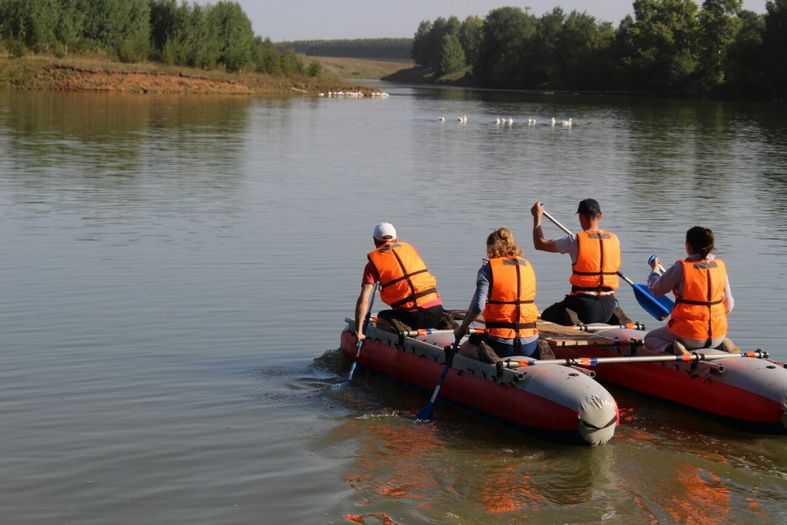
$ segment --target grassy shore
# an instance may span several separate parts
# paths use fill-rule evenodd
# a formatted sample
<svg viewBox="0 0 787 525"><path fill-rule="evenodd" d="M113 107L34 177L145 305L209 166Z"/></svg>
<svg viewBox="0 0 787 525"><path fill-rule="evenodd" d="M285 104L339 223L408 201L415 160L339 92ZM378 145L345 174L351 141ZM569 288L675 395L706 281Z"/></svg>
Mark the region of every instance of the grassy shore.
<svg viewBox="0 0 787 525"><path fill-rule="evenodd" d="M390 60L368 59L337 57L307 56L301 56L303 62L307 64L315 61L319 62L325 72L332 74L340 78L347 79L379 79L393 74L401 70L412 68L414 64L410 61L396 60Z"/></svg>
<svg viewBox="0 0 787 525"><path fill-rule="evenodd" d="M133 63L120 63L98 55L87 56L83 55L58 58L47 55L29 55L19 58L13 58L0 48L0 90L34 90L79 91L134 93L199 93L277 96L299 95L308 96L331 90L358 90L369 92L374 90L352 85L326 67L323 74L313 77L305 75L289 76L279 76L248 72L231 73L220 70L203 70L149 62Z"/></svg>
<svg viewBox="0 0 787 525"><path fill-rule="evenodd" d="M420 67L411 65L406 68L399 69L381 79L392 82L414 84L427 84L451 86L464 87L474 87L475 83L469 75L472 69L468 66L454 73L438 77L434 73L430 68Z"/></svg>

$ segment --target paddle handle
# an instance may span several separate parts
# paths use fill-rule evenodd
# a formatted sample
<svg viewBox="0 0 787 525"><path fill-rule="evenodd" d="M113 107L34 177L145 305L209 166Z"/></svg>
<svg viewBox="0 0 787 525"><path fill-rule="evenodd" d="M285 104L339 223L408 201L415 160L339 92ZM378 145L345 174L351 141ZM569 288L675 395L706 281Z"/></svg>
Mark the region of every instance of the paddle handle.
<svg viewBox="0 0 787 525"><path fill-rule="evenodd" d="M372 310L375 298L378 288L378 283L375 283L373 287L371 296L369 301L366 315L362 324L364 333L368 327L372 314ZM359 359L364 340L359 338L356 345L356 352L347 377L346 382L350 382L351 381Z"/></svg>
<svg viewBox="0 0 787 525"><path fill-rule="evenodd" d="M458 353L461 336L456 338L452 346L445 349L445 362L438 380L428 403L416 414L415 419L419 421L429 421L432 417L433 407L438 397L441 388L451 367L455 354Z"/></svg>
<svg viewBox="0 0 787 525"><path fill-rule="evenodd" d="M732 358L747 358L768 359L768 353L761 350L757 350L739 353L709 354L694 352L688 354L674 355L636 356L606 357L580 357L548 360L520 359L512 357L506 359L512 363L517 363L519 368L531 366L553 364L567 366L595 366L605 364L623 364L665 362L689 362L708 361Z"/></svg>
<svg viewBox="0 0 787 525"><path fill-rule="evenodd" d="M647 261L648 265L652 264L654 260L658 258L658 254L654 253L649 256ZM663 274L664 272L665 274L665 269L659 262L656 269Z"/></svg>
<svg viewBox="0 0 787 525"><path fill-rule="evenodd" d="M545 210L543 208L543 203L542 205L542 211L543 215L555 225L566 233L570 235L572 232L558 221L551 215Z"/></svg>
<svg viewBox="0 0 787 525"><path fill-rule="evenodd" d="M572 232L546 211L542 208L542 212L544 216L559 228L565 232L565 233L570 235ZM616 274L626 281L629 285L634 286L635 284L632 280L623 274L619 270Z"/></svg>

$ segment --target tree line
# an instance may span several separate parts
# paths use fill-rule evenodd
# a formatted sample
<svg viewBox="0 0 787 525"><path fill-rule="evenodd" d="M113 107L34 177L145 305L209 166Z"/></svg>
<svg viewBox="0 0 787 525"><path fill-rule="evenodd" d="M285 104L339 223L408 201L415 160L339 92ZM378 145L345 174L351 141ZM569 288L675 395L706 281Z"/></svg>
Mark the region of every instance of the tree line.
<svg viewBox="0 0 787 525"><path fill-rule="evenodd" d="M491 88L668 91L701 95L721 92L725 90L748 91L784 98L787 85L787 0L767 1L765 15L742 9L742 0L704 0L700 6L690 0L634 0L633 15L626 16L617 27L582 12L573 11L567 14L559 6L539 18L518 7L503 7L490 11L484 19L474 15L462 21L452 17L420 22L414 36L411 55L417 65L427 68L437 77L464 71L480 85Z"/></svg>
<svg viewBox="0 0 787 525"><path fill-rule="evenodd" d="M271 74L320 73L312 64L307 70L294 51L287 49L280 50L269 40L254 35L251 22L241 7L235 1L222 1L207 5L169 0L0 0L0 39L13 55L20 56L28 52L51 53L60 57L73 52L104 52L126 63L150 59L169 64L209 69L222 66L230 71L249 69Z"/></svg>
<svg viewBox="0 0 787 525"><path fill-rule="evenodd" d="M304 54L314 56L345 57L375 59L410 60L413 38L370 38L368 39L309 40L283 42L276 44L281 48L289 48Z"/></svg>

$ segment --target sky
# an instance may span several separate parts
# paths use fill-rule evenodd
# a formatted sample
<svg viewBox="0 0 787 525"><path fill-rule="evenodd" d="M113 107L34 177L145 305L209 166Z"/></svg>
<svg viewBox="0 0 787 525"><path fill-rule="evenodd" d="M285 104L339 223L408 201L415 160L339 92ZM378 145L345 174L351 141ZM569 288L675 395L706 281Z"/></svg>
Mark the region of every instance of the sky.
<svg viewBox="0 0 787 525"><path fill-rule="evenodd" d="M584 11L602 21L609 21L617 25L624 16L632 13L633 0L602 0L592 1L566 0L528 0L524 2L478 0L362 0L237 0L252 22L255 34L275 41L292 40L372 38L381 37L412 37L420 21L456 15L461 20L470 15L485 17L490 10L504 6L529 7L531 13L539 16L559 5L566 13L573 10ZM761 13L765 12L765 0L743 0L744 8ZM694 0L698 5L703 0Z"/></svg>

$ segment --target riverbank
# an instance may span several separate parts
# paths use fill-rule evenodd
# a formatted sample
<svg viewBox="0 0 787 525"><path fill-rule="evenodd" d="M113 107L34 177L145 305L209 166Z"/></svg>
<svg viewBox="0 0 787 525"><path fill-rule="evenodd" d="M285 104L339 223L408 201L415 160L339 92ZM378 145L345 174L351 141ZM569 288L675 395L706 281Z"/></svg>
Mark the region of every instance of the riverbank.
<svg viewBox="0 0 787 525"><path fill-rule="evenodd" d="M180 94L216 94L270 96L285 96L296 95L315 96L322 92L342 90L360 91L370 94L375 90L365 87L352 85L329 71L314 77L306 75L280 76L248 72L230 73L218 70L212 71L147 62L135 63L119 63L100 56L73 56L58 58L49 56L31 55L19 58L13 58L5 54L0 54L0 90L49 90L53 91Z"/></svg>
<svg viewBox="0 0 787 525"><path fill-rule="evenodd" d="M319 62L324 71L343 79L368 79L378 80L394 75L401 71L411 69L414 65L412 61L343 57L317 56L306 55L302 57L305 63L315 61Z"/></svg>
<svg viewBox="0 0 787 525"><path fill-rule="evenodd" d="M431 68L416 66L411 66L395 71L381 79L389 82L409 84L450 86L459 87L478 87L470 72L471 68L468 66L457 72L451 74L438 77L435 75Z"/></svg>

